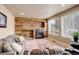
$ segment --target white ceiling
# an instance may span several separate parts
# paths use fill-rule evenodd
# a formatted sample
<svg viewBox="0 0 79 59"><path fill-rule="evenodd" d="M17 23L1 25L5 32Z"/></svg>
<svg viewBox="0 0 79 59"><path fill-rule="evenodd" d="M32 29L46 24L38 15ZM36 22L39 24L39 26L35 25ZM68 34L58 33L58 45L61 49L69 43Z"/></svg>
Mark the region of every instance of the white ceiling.
<svg viewBox="0 0 79 59"><path fill-rule="evenodd" d="M9 11L11 11L12 14L16 17L24 17L37 18L47 18L56 14L70 8L75 5L71 4L67 4L63 6L60 4L8 4L6 5L5 5ZM21 15L21 12L23 14L24 12L24 15Z"/></svg>

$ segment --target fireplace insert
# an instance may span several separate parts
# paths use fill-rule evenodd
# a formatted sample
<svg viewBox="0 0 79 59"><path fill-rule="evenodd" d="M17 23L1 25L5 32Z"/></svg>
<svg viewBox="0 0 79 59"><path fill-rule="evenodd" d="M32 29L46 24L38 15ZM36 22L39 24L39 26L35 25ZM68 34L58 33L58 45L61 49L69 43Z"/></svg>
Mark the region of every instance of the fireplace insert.
<svg viewBox="0 0 79 59"><path fill-rule="evenodd" d="M42 29L39 29L35 30L35 37L36 39L43 38L44 38L44 30Z"/></svg>

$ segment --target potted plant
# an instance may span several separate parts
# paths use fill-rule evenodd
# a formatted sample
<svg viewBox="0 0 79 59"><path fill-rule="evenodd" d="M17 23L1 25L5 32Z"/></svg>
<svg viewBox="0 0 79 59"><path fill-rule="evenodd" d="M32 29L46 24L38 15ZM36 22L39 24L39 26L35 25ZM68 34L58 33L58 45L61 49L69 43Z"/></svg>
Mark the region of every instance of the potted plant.
<svg viewBox="0 0 79 59"><path fill-rule="evenodd" d="M78 42L78 40L79 32L74 32L73 35L74 42Z"/></svg>

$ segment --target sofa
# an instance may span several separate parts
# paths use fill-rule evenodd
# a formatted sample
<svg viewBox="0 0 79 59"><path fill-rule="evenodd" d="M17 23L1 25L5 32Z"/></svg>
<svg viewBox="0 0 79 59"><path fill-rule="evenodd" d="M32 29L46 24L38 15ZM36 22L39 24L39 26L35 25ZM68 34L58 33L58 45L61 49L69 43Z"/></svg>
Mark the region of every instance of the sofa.
<svg viewBox="0 0 79 59"><path fill-rule="evenodd" d="M29 50L25 49L25 47L24 47L24 43L26 43L26 41L25 38L23 38L21 35L19 38L17 35L14 34L12 35L7 36L6 38L0 39L0 55L34 55L38 53L37 49L36 50L33 50L29 52ZM45 50L42 51L43 53L42 55L70 55L70 53L66 51L62 51L62 49L57 49L56 51L55 49L48 49L48 48L45 48ZM39 48L42 50L40 47L40 45L38 44ZM32 52L32 54L30 54ZM28 40L27 40L28 43ZM34 43L34 42L33 42ZM29 44L30 44L30 43ZM27 45L26 45L27 46ZM25 49L25 50L24 50ZM33 52L32 51L33 51Z"/></svg>
<svg viewBox="0 0 79 59"><path fill-rule="evenodd" d="M0 40L0 55L23 55L23 50L24 52L23 47L23 42L25 41L20 41L18 37L16 36L18 35L13 34L15 35L10 35L5 38L1 39Z"/></svg>

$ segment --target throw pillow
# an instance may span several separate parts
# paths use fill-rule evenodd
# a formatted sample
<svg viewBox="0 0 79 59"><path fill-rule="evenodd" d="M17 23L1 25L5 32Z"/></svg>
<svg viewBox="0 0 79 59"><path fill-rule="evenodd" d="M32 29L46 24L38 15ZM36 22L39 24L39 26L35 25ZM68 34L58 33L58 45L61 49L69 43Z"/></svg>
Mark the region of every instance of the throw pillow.
<svg viewBox="0 0 79 59"><path fill-rule="evenodd" d="M15 51L20 53L22 50L22 46L17 43L12 43L11 45L12 47Z"/></svg>
<svg viewBox="0 0 79 59"><path fill-rule="evenodd" d="M3 52L1 53L8 52L7 46L4 42L2 45L1 51Z"/></svg>
<svg viewBox="0 0 79 59"><path fill-rule="evenodd" d="M22 36L17 37L19 38L20 42L24 41L26 39Z"/></svg>

